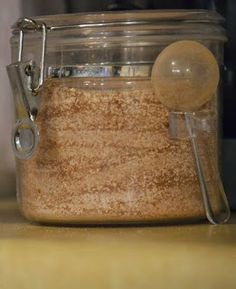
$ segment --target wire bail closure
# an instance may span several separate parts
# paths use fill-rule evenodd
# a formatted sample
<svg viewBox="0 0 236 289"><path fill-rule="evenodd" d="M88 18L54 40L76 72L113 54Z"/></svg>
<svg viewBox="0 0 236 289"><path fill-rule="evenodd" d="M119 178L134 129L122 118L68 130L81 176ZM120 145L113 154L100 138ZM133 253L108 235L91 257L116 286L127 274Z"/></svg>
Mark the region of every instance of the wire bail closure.
<svg viewBox="0 0 236 289"><path fill-rule="evenodd" d="M39 140L39 132L35 122L38 109L38 100L36 97L44 81L45 61L47 34L47 25L29 18L22 18L17 21L17 23L12 27L19 31L18 61L7 66L8 75L16 102L19 105L16 107L18 118L12 132L12 148L17 158L24 159L28 159L35 153ZM24 37L25 32L31 30L37 32L42 32L42 41L41 56L39 66L32 59L23 63Z"/></svg>
<svg viewBox="0 0 236 289"><path fill-rule="evenodd" d="M19 39L18 58L18 62L22 62L24 45L24 35L25 31L30 30L38 31L42 31L42 47L41 52L40 69L40 73L38 81L38 85L34 86L33 81L31 88L33 93L36 94L39 90L43 84L44 80L45 59L46 50L47 32L47 28L46 24L37 22L34 20L30 18L20 18L15 25L19 30ZM31 67L28 67L26 73L30 74L33 71Z"/></svg>

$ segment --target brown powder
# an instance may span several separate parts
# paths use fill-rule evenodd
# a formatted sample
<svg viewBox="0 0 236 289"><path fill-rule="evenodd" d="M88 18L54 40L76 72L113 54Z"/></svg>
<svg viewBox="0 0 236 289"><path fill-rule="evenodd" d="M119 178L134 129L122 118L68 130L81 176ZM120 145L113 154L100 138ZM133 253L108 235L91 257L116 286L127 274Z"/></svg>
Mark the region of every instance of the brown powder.
<svg viewBox="0 0 236 289"><path fill-rule="evenodd" d="M40 142L36 155L30 160L18 162L18 195L23 213L28 219L43 222L74 223L102 223L151 222L164 221L204 217L204 211L189 140L171 140L168 136L168 112L155 96L149 81L138 81L129 88L125 87L108 87L105 82L104 88L86 88L86 80L79 84L76 79L71 81L47 80L41 95L41 103L37 123L40 133Z"/></svg>

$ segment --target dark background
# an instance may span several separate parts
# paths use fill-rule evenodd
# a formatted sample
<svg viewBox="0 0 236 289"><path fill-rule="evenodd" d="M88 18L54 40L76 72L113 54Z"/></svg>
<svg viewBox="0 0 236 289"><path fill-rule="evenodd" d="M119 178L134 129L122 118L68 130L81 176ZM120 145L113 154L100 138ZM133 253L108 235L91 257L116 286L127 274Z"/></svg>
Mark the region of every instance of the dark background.
<svg viewBox="0 0 236 289"><path fill-rule="evenodd" d="M228 41L225 46L225 64L222 77L223 81L223 135L222 158L222 172L225 188L230 200L232 207L236 209L236 123L236 98L234 95L236 91L236 10L236 0L119 0L53 0L49 1L35 0L22 0L23 15L27 16L56 14L65 13L88 12L103 11L153 9L208 9L215 10L225 17L226 21L224 25L227 30Z"/></svg>

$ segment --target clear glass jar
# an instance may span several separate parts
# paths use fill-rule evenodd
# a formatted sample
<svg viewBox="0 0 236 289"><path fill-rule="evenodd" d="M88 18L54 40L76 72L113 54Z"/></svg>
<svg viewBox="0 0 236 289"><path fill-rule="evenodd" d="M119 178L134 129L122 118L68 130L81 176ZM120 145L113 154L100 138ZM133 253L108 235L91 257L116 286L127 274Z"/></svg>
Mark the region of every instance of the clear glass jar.
<svg viewBox="0 0 236 289"><path fill-rule="evenodd" d="M214 12L202 11L165 10L161 11L116 12L49 16L22 19L14 26L11 40L12 62L8 70L15 98L17 122L13 132L13 148L17 157L17 194L20 207L25 217L29 220L46 223L131 223L164 222L202 219L206 216L189 137L173 139L169 138L169 112L156 98L150 80L152 65L159 53L170 43L180 40L195 40L210 48L221 66L223 62L223 45L226 39L224 30L220 25L222 18ZM207 153L203 149L211 142L214 161L218 161L217 144L218 130L216 129L207 138L201 137L203 159L207 163ZM213 100L199 111L207 111L207 115L218 115L218 91ZM215 210L221 206L216 197ZM210 169L204 176L210 175ZM215 122L217 128L218 124L216 117Z"/></svg>

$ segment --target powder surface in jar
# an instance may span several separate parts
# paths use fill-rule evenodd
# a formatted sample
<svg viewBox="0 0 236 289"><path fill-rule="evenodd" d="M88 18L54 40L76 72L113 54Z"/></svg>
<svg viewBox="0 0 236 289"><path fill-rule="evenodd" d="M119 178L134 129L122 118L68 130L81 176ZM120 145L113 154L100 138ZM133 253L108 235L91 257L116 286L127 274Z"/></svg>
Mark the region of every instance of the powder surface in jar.
<svg viewBox="0 0 236 289"><path fill-rule="evenodd" d="M25 161L18 161L19 177L19 198L24 215L29 219L44 222L73 223L100 223L151 222L204 217L204 211L189 140L171 140L168 136L168 111L156 98L149 81L143 80L133 81L133 85L124 85L124 81L110 80L101 87L99 80L89 85L90 81L67 80L63 81L50 79L46 81L40 96L41 100L37 122L40 133L40 143L36 154L32 159Z"/></svg>

